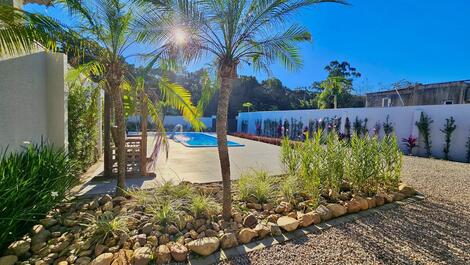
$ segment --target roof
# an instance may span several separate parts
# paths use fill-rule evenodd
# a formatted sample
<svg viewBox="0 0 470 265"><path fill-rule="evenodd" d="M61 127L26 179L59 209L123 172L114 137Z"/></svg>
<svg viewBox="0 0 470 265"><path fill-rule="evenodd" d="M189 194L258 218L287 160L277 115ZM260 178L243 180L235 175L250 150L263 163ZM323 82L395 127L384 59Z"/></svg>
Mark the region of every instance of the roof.
<svg viewBox="0 0 470 265"><path fill-rule="evenodd" d="M397 89L399 91L404 91L409 90L413 88L418 86L425 89L428 88L436 86L448 86L460 84L464 83L470 85L470 79L466 79L466 80L453 81L434 83L424 84L418 83L414 85L403 88L395 89L391 89L382 91L378 91L374 92L366 93L366 95L380 94L385 93L391 93L391 92L395 93Z"/></svg>

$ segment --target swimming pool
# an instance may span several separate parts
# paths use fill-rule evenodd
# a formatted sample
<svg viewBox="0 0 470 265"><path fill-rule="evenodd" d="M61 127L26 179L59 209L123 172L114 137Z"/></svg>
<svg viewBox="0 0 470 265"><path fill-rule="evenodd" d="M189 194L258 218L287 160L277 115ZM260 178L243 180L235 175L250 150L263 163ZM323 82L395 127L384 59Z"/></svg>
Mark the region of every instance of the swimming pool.
<svg viewBox="0 0 470 265"><path fill-rule="evenodd" d="M180 133L175 133L174 137L172 138L177 142L179 142L185 146L190 147L217 147L217 139L215 135L210 134L206 133L194 132L184 132ZM232 141L228 141L227 143L229 147L241 147L245 145L241 144Z"/></svg>

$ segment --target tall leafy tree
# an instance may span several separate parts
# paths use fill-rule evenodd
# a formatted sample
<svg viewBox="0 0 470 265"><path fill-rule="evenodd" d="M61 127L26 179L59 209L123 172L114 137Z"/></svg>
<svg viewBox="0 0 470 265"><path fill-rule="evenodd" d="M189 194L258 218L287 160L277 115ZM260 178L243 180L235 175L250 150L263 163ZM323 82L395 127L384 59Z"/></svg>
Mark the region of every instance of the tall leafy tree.
<svg viewBox="0 0 470 265"><path fill-rule="evenodd" d="M172 27L181 29L176 36L184 37L184 49L191 59L197 59L209 54L215 59L213 64L220 87L218 101L216 125L218 142L218 149L223 185L223 217L226 221L231 218L231 187L229 154L227 146L227 121L228 105L234 80L237 79L239 67L244 64L252 67L256 70L263 70L268 72L271 64L278 61L289 70L296 70L302 67L301 55L297 43L311 41L311 34L307 29L295 23L290 23L290 19L302 8L325 2L333 2L344 3L343 1L325 0L259 0L255 1L241 0L180 0L171 2L173 17L166 21ZM149 27L162 18L157 16L153 18L147 18Z"/></svg>

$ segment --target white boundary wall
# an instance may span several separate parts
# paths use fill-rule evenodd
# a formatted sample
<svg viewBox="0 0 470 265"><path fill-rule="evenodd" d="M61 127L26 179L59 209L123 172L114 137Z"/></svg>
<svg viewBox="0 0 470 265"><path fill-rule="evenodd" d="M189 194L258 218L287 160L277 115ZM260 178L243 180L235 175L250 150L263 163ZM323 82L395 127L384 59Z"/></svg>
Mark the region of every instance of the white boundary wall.
<svg viewBox="0 0 470 265"><path fill-rule="evenodd" d="M178 124L180 124L186 127L190 127L189 121L185 120L183 116L170 116L166 115L164 119L164 126L168 126L170 127L175 126ZM212 121L216 118L208 117L202 117L199 119L203 122L206 127L206 131L212 129ZM138 122L140 120L140 116L128 116L128 121L134 122ZM148 121L152 123L152 120L149 116Z"/></svg>
<svg viewBox="0 0 470 265"><path fill-rule="evenodd" d="M306 126L310 120L315 120L327 118L341 117L341 131L344 132L344 124L347 116L351 123L351 128L356 117L363 120L368 119L367 127L372 135L372 129L377 122L383 123L389 114L389 120L393 125L395 132L402 147L401 139L411 135L418 138L419 144L417 151L417 155L424 155L424 145L419 138L419 132L414 123L420 118L420 113L423 112L431 117L434 121L431 126L432 155L439 158L443 157L444 134L440 131L446 123L445 119L453 116L456 122L457 127L453 134L450 153L449 155L451 160L462 161L466 161L466 143L467 139L470 135L470 104L457 104L453 105L434 105L382 108L356 108L313 110L266 111L256 112L243 112L238 115L237 122L237 131L241 132L241 125L242 121L248 121L248 133L256 134L256 128L255 122L259 120L263 121L268 119L284 121L286 119L290 122L291 118L301 120ZM381 127L380 136L383 136L383 129Z"/></svg>
<svg viewBox="0 0 470 265"><path fill-rule="evenodd" d="M37 52L33 54L12 58L6 58L0 59L0 148L2 152L7 146L10 151L18 150L24 142L30 142L37 143L41 141L41 137L58 147L67 148L68 141L67 120L67 104L68 90L64 80L67 70L67 60L66 55L58 53Z"/></svg>

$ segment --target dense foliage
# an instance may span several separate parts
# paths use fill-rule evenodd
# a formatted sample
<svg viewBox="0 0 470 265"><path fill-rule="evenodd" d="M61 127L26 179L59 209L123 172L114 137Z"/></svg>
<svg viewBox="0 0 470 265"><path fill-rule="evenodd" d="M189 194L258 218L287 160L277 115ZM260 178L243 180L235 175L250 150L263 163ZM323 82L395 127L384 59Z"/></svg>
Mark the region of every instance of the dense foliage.
<svg viewBox="0 0 470 265"><path fill-rule="evenodd" d="M320 193L329 196L337 195L343 182L348 182L356 193L370 195L382 190L393 190L397 189L400 178L402 163L402 154L394 135L387 136L380 140L376 137L363 137L353 134L350 142L340 140L335 133L330 133L327 137L326 144L323 144L322 137L323 133L319 130L310 138L303 143L293 145L285 140L281 150L281 159L288 170L288 174L297 178L302 191L308 194L313 201L318 200Z"/></svg>
<svg viewBox="0 0 470 265"><path fill-rule="evenodd" d="M97 146L99 134L98 121L99 117L98 104L98 95L99 90L89 86L84 86L79 83L69 84L68 111L68 138L69 144L68 148L70 158L76 161L77 167L81 170L85 170L92 164L97 161L99 153Z"/></svg>
<svg viewBox="0 0 470 265"><path fill-rule="evenodd" d="M431 139L431 125L433 121L430 117L423 112L421 112L420 116L420 120L415 123L419 130L419 132L422 137L425 147L426 152L426 156L430 157L431 155L431 151L432 143L430 137Z"/></svg>
<svg viewBox="0 0 470 265"><path fill-rule="evenodd" d="M443 150L444 154L444 158L445 160L449 160L449 158L450 146L453 132L456 130L455 119L451 116L450 118L446 119L446 124L445 124L443 129L441 129L441 132L444 133L445 138L445 142Z"/></svg>
<svg viewBox="0 0 470 265"><path fill-rule="evenodd" d="M76 171L73 163L63 151L54 150L53 147L43 144L27 146L20 152L5 154L1 157L0 166L0 248L4 248L7 243L24 234L30 229L30 225L35 223L42 218L59 202L65 197L66 193L76 181L75 175Z"/></svg>

